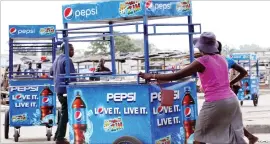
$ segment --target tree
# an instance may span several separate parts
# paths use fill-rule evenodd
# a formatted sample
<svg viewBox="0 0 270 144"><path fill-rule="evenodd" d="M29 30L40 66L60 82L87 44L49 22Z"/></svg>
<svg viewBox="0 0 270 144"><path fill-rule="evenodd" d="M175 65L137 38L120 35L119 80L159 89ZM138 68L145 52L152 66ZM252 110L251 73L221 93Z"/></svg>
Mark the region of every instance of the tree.
<svg viewBox="0 0 270 144"><path fill-rule="evenodd" d="M224 45L222 48L222 54L226 56L232 54L235 50L236 49L227 45Z"/></svg>
<svg viewBox="0 0 270 144"><path fill-rule="evenodd" d="M144 40L142 39L136 39L132 41L134 42L134 44L141 49L140 50L140 51L144 51ZM161 51L157 48L155 48L157 47L153 44L149 43L149 50L150 54L152 52Z"/></svg>
<svg viewBox="0 0 270 144"><path fill-rule="evenodd" d="M108 53L108 49L109 43L106 41L95 41L97 42L92 42L90 46L87 48L91 49L90 51L86 51L85 55L87 52L87 54L91 53L89 54L96 54L100 53L102 54L106 54Z"/></svg>
<svg viewBox="0 0 270 144"><path fill-rule="evenodd" d="M124 35L119 35L121 36L116 36L114 37L115 43L115 51L118 52L128 53L129 52L136 52L143 51L143 49L144 45L143 40L136 40L132 39L128 36ZM96 42L92 42L90 46L88 47L89 51L87 51L86 50L85 55L94 54L108 54L109 52L109 42L107 41L94 41ZM155 49L156 49L154 45L152 44L150 44L150 48ZM104 38L100 38L96 40L101 40ZM104 39L108 39L106 40L110 39L108 37ZM119 32L114 32L117 33Z"/></svg>
<svg viewBox="0 0 270 144"><path fill-rule="evenodd" d="M259 50L263 48L256 44L243 44L245 45L241 45L239 46L241 50Z"/></svg>
<svg viewBox="0 0 270 144"><path fill-rule="evenodd" d="M139 46L138 48L137 44L136 46L133 41L129 36L124 35L122 36L116 36L115 39L115 46L116 52L121 52L125 53L130 52L137 52L141 50Z"/></svg>

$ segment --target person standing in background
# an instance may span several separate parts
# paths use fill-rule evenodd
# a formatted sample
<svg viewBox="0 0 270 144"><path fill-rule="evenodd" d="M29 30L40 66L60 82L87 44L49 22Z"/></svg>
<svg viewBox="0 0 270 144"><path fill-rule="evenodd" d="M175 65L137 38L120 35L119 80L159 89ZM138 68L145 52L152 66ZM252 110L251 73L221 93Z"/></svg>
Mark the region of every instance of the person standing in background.
<svg viewBox="0 0 270 144"><path fill-rule="evenodd" d="M102 57L99 62L99 64L96 70L96 72L110 72L110 69L106 67L105 66L105 61Z"/></svg>
<svg viewBox="0 0 270 144"><path fill-rule="evenodd" d="M56 142L56 144L69 144L69 142L65 138L68 120L68 113L67 96L67 92L66 87L61 87L59 86L63 83L67 83L66 84L69 82L65 79L60 79L59 75L61 74L65 74L66 73L65 69L66 65L65 49L65 45L63 44L61 47L61 49L63 53L54 61L53 66L50 73L54 77L54 81L55 91L58 97L58 99L61 104L61 115L60 120L58 124L54 139ZM70 58L73 57L74 55L74 48L72 44L69 44L69 58L68 60L70 64L70 72L72 76L72 73L76 73L74 65L71 59ZM74 78L70 78L70 82L74 82L77 80Z"/></svg>
<svg viewBox="0 0 270 144"><path fill-rule="evenodd" d="M32 67L32 63L30 62L28 63L28 67L26 70L25 68L24 75L30 75L34 76L35 75L34 70Z"/></svg>

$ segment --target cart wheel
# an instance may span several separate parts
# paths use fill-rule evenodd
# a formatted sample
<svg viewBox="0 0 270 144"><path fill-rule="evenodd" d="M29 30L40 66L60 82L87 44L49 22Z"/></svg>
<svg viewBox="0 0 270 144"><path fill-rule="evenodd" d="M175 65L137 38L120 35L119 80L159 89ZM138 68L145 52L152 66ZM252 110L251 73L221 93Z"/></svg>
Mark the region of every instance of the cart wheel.
<svg viewBox="0 0 270 144"><path fill-rule="evenodd" d="M5 117L4 126L4 131L5 139L8 139L9 137L9 111L8 109L5 113Z"/></svg>
<svg viewBox="0 0 270 144"><path fill-rule="evenodd" d="M58 125L60 120L61 114L61 112L58 108L57 113L57 123Z"/></svg>
<svg viewBox="0 0 270 144"><path fill-rule="evenodd" d="M243 105L243 101L240 101L240 105L242 106Z"/></svg>
<svg viewBox="0 0 270 144"><path fill-rule="evenodd" d="M18 142L19 137L20 137L19 133L19 129L14 128L14 141L17 142Z"/></svg>
<svg viewBox="0 0 270 144"><path fill-rule="evenodd" d="M121 137L117 139L112 143L114 144L143 144L140 140L134 137L128 136L124 136L122 137Z"/></svg>
<svg viewBox="0 0 270 144"><path fill-rule="evenodd" d="M47 141L51 141L52 131L52 129L51 128L47 128L46 132L47 140Z"/></svg>
<svg viewBox="0 0 270 144"><path fill-rule="evenodd" d="M258 98L257 94L254 94L253 99L253 103L255 107L258 105Z"/></svg>

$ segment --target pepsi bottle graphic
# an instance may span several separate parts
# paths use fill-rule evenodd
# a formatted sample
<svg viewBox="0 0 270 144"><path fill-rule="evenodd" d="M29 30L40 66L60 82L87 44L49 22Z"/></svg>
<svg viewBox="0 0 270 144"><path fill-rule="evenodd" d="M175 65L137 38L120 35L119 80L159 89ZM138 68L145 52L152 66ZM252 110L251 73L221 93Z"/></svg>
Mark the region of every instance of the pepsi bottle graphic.
<svg viewBox="0 0 270 144"><path fill-rule="evenodd" d="M185 87L184 90L185 90L185 94L182 101L182 113L183 125L185 133L185 142L183 143L187 144L187 141L191 134L192 135L194 133L195 127L195 121L196 123L195 116L195 102L193 98L190 93L191 88L189 87Z"/></svg>
<svg viewBox="0 0 270 144"><path fill-rule="evenodd" d="M245 95L248 95L250 92L249 87L249 83L247 82L244 83L245 91Z"/></svg>
<svg viewBox="0 0 270 144"><path fill-rule="evenodd" d="M79 92L78 91L75 99L72 104L73 114L73 122L74 140L74 144L84 144L86 143L84 133L85 133L87 128L86 119L86 106L84 102L81 98L81 96Z"/></svg>
<svg viewBox="0 0 270 144"><path fill-rule="evenodd" d="M42 91L41 94L41 103L40 107L41 115L41 120L45 120L43 119L48 115L52 114L53 112L53 106L54 108L53 103L53 94L51 90L50 91L49 87L46 86ZM53 120L48 120L48 123L51 124L53 123Z"/></svg>

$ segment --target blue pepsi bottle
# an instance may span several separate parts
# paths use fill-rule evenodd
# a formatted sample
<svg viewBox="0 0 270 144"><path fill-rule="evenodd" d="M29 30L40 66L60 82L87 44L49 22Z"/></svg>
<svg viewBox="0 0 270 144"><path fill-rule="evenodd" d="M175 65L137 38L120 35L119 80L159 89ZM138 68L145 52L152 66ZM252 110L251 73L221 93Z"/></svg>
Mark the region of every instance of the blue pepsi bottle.
<svg viewBox="0 0 270 144"><path fill-rule="evenodd" d="M74 140L74 144L84 144L86 143L84 133L85 133L87 128L86 119L86 106L84 102L81 98L81 96L79 92L78 91L75 99L72 104L73 113L73 122Z"/></svg>
<svg viewBox="0 0 270 144"><path fill-rule="evenodd" d="M185 90L185 94L182 101L182 111L183 125L185 132L185 142L183 143L187 144L187 141L192 134L194 133L195 127L195 121L196 123L195 116L195 102L193 98L190 93L191 88L189 87L185 87L184 90Z"/></svg>

